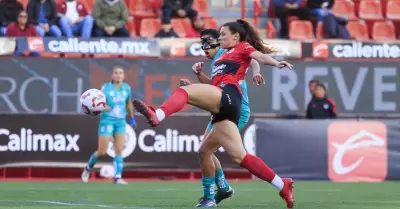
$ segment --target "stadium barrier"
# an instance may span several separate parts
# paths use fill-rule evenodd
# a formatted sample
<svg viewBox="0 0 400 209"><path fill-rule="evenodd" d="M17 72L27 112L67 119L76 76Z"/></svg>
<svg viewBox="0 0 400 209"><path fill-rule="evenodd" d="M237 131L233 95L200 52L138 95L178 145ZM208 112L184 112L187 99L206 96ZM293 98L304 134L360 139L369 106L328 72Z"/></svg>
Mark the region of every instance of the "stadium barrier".
<svg viewBox="0 0 400 209"><path fill-rule="evenodd" d="M268 163L269 166L282 176L289 176L299 180L328 180L336 182L356 182L360 181L377 182L388 180L400 180L400 120L377 119L375 120L297 120L255 119L256 131L256 154Z"/></svg>
<svg viewBox="0 0 400 209"><path fill-rule="evenodd" d="M0 176L7 177L25 177L29 178L36 177L79 177L79 170L85 166L89 157L97 149L97 134L99 118L83 115L3 115L0 124L0 166L3 170ZM174 116L167 119L158 128L150 128L143 117L138 116L137 121L139 125L135 130L127 124L126 142L122 155L125 159L125 176L129 177L170 176L177 178L191 178L200 177L197 151L201 142L205 128L210 119L210 116L195 116L195 121L192 117L182 116ZM216 153L221 162L228 171L228 176L233 174L236 178L243 177L250 178L249 174L240 170L220 148ZM253 136L255 126L247 126L242 132L245 143L250 152L254 153ZM112 163L113 152L113 142L111 139L106 158L96 168L102 165ZM50 173L46 173L43 168L52 168ZM64 174L60 171L71 170Z"/></svg>
<svg viewBox="0 0 400 209"><path fill-rule="evenodd" d="M59 114L80 113L79 97L88 88L100 88L103 83L109 81L112 67L116 65L124 67L126 80L133 90L133 98L140 99L156 107L162 103L176 89L181 78L187 78L197 83L196 76L192 73L191 66L198 60L166 59L71 59L3 58L0 62L0 113ZM261 72L266 80L265 85L253 85L251 76L247 77L249 96L252 112L256 114L267 114L303 115L311 98L307 83L312 79L317 79L325 83L330 97L336 101L337 111L340 115L373 115L381 117L392 115L400 115L400 98L398 94L400 87L400 69L397 62L368 62L364 60L354 61L305 61L293 60L294 71L281 70L267 66L262 66ZM186 106L184 113L205 113L200 110L191 106ZM204 60L205 66L209 66L209 60Z"/></svg>

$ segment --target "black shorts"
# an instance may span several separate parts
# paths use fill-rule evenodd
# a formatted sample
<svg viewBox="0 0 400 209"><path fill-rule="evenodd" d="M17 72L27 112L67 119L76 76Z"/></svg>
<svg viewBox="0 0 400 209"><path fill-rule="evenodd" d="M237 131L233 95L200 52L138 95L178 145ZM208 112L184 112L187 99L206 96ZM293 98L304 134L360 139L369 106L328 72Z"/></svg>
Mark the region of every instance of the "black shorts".
<svg viewBox="0 0 400 209"><path fill-rule="evenodd" d="M211 122L212 124L225 120L229 120L238 125L241 113L242 96L237 87L231 84L229 84L222 87L221 86L222 91L222 95L220 103L221 105L219 111L219 113L213 113L211 117Z"/></svg>

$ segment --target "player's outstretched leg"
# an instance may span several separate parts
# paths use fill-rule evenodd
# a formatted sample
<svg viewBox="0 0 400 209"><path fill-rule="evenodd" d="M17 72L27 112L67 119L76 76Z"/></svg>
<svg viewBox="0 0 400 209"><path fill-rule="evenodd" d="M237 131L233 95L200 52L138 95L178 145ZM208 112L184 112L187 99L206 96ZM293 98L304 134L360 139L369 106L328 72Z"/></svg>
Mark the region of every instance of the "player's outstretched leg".
<svg viewBox="0 0 400 209"><path fill-rule="evenodd" d="M251 173L261 179L272 184L276 188L280 191L279 195L285 200L287 208L293 208L294 200L292 188L293 188L293 180L289 178L282 179L270 168L259 158L246 152L243 145L239 132L236 125L230 121L226 120L213 124L213 130L215 134L218 134L219 143L225 150L230 155L234 162L247 169Z"/></svg>
<svg viewBox="0 0 400 209"><path fill-rule="evenodd" d="M218 204L223 200L232 197L234 193L234 189L230 187L224 175L224 173L221 165L219 160L218 159L214 154L213 156L213 160L215 168L215 183L217 186L217 193L215 194L215 198L216 204Z"/></svg>

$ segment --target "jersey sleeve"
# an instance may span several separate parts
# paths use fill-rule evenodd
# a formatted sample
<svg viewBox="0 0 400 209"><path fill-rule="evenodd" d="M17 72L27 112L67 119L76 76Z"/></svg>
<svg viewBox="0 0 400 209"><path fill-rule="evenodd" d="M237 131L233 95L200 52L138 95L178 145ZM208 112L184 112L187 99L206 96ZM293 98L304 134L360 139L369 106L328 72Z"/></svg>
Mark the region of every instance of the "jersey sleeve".
<svg viewBox="0 0 400 209"><path fill-rule="evenodd" d="M241 53L244 58L249 58L251 53L254 53L252 52L257 51L254 47L249 44L249 43L246 42L242 44L239 49L241 50Z"/></svg>

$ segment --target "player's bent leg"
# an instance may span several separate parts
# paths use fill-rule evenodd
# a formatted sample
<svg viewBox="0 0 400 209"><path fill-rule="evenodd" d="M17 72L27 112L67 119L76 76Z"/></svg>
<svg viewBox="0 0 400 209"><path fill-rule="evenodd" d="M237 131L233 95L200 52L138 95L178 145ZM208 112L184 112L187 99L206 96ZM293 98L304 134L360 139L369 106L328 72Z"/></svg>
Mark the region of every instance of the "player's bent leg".
<svg viewBox="0 0 400 209"><path fill-rule="evenodd" d="M294 201L292 190L293 183L292 179L282 179L276 174L259 158L253 155L247 153L244 148L240 134L236 125L232 122L228 120L224 120L214 124L213 127L213 132L219 136L218 139L220 144L236 163L250 171L254 175L261 179L270 183L280 191L280 195L285 201L288 208L292 208Z"/></svg>
<svg viewBox="0 0 400 209"><path fill-rule="evenodd" d="M222 96L222 92L220 88L211 85L205 84L193 84L188 86L184 86L177 89L177 91L164 102L159 109L155 110L143 102L139 100L134 100L133 104L136 110L146 117L151 126L158 126L162 120L171 115L182 110L185 104L190 104L210 112L217 113L219 112L221 96Z"/></svg>
<svg viewBox="0 0 400 209"><path fill-rule="evenodd" d="M103 135L100 135L98 139L98 146L97 151L94 152L91 156L86 167L84 169L82 173L81 178L84 183L86 183L89 181L90 175L91 172L94 166L102 156L104 156L107 152L109 141L111 134L103 133Z"/></svg>
<svg viewBox="0 0 400 209"><path fill-rule="evenodd" d="M195 207L204 208L211 208L217 206L214 199L214 185L215 177L214 175L215 171L213 159L212 157L214 152L219 146L218 141L212 130L203 140L199 150L200 165L201 165L203 177L202 176L203 196Z"/></svg>

